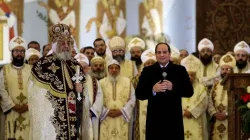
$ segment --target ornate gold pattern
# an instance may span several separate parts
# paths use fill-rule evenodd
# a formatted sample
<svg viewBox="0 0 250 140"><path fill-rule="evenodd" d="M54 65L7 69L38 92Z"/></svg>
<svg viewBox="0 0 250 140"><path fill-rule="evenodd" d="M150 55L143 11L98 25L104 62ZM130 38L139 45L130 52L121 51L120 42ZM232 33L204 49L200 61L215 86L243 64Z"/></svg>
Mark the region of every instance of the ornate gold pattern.
<svg viewBox="0 0 250 140"><path fill-rule="evenodd" d="M24 93L20 93L20 95L15 98L17 99L21 102L19 103L23 103L24 100L28 98L22 94Z"/></svg>
<svg viewBox="0 0 250 140"><path fill-rule="evenodd" d="M226 130L226 128L224 124L220 124L217 128L221 134L222 133Z"/></svg>
<svg viewBox="0 0 250 140"><path fill-rule="evenodd" d="M227 56L223 58L223 61L226 63L233 61L233 59L229 56L227 54Z"/></svg>
<svg viewBox="0 0 250 140"><path fill-rule="evenodd" d="M70 60L64 62L61 60L57 58L55 54L52 54L52 55L45 57L41 58L33 67L32 71L31 72L32 76L31 78L38 81L39 86L52 89L51 92L52 95L63 98L66 98L66 81L64 81L66 77L67 78L68 76L68 80L67 82L71 81L70 75L74 76L75 71L76 70L72 69L72 65L79 65L79 63L73 58ZM66 68L67 70L69 75L65 77L64 76L64 69ZM85 82L85 78L82 72L83 71L80 71L80 75L84 77L81 82ZM72 87L73 89L73 84L68 83L71 89ZM67 65L67 67L64 68L63 64ZM52 71L53 69L54 71L54 72Z"/></svg>
<svg viewBox="0 0 250 140"><path fill-rule="evenodd" d="M13 41L16 42L18 44L22 44L23 42L23 40L19 37L18 37Z"/></svg>
<svg viewBox="0 0 250 140"><path fill-rule="evenodd" d="M197 15L198 23L199 23L197 28L198 29L198 41L205 36L210 39L214 44L216 53L225 52L229 50L233 50L233 48L237 42L244 40L249 43L250 41L250 34L246 31L250 30L249 20L250 16L250 4L248 0L211 0L204 2L200 0L197 5L198 5ZM205 5L200 7L199 5Z"/></svg>
<svg viewBox="0 0 250 140"><path fill-rule="evenodd" d="M136 38L136 39L131 43L136 44L140 42L140 40Z"/></svg>
<svg viewBox="0 0 250 140"><path fill-rule="evenodd" d="M115 136L119 134L119 131L118 130L114 128L111 132L112 136Z"/></svg>
<svg viewBox="0 0 250 140"><path fill-rule="evenodd" d="M48 92L46 95L47 98L51 103L54 109L54 116L51 117L50 120L52 123L55 129L57 135L57 139L72 139L76 139L76 131L77 133L76 127L76 123L77 119L72 119L76 116L75 115L73 116L69 115L67 102L67 98L65 99L59 98L54 96L50 93Z"/></svg>
<svg viewBox="0 0 250 140"><path fill-rule="evenodd" d="M190 138L192 135L193 134L189 131L186 131L184 134L186 138Z"/></svg>
<svg viewBox="0 0 250 140"><path fill-rule="evenodd" d="M57 70L61 68L57 66L56 67L55 63L52 63L51 66L48 67L48 69L52 71L54 73L56 73Z"/></svg>
<svg viewBox="0 0 250 140"><path fill-rule="evenodd" d="M242 42L240 45L241 48L246 48L245 44Z"/></svg>
<svg viewBox="0 0 250 140"><path fill-rule="evenodd" d="M226 108L222 103L221 104L220 103L218 107L217 105L217 108L219 112L223 112Z"/></svg>

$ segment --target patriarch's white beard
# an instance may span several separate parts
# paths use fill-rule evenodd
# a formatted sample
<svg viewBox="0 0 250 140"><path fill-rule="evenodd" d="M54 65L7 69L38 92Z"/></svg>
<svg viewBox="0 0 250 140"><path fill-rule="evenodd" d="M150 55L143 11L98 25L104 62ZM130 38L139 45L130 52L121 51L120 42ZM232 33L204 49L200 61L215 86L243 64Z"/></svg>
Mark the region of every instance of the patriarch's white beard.
<svg viewBox="0 0 250 140"><path fill-rule="evenodd" d="M57 57L60 59L65 60L63 61L70 60L72 59L71 53L67 52L59 52L61 53L56 53Z"/></svg>

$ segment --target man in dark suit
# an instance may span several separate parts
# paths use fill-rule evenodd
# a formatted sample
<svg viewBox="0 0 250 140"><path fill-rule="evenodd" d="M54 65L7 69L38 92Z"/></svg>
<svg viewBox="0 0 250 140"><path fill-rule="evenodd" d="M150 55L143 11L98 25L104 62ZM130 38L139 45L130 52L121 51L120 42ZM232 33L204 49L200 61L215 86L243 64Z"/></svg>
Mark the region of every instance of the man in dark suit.
<svg viewBox="0 0 250 140"><path fill-rule="evenodd" d="M170 60L169 62L171 52L169 44L164 43L160 43L155 47L155 52L157 61L154 65L150 66L144 68L139 79L138 85L136 89L136 97L140 100L148 100L147 116L146 127L146 140L165 140L169 139L180 140L184 140L184 135L182 115L182 108L181 97L191 97L193 94L193 88L189 78L188 74L183 66L173 64ZM163 76L165 72L165 79Z"/></svg>

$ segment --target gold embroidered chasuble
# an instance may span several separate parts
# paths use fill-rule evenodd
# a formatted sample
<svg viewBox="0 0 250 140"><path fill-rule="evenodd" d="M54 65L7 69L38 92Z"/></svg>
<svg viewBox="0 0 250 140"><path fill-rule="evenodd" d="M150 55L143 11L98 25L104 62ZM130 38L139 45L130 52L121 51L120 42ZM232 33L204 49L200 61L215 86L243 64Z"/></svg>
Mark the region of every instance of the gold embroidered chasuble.
<svg viewBox="0 0 250 140"><path fill-rule="evenodd" d="M227 116L228 114L227 110L228 104L228 100L227 91L225 90L223 90L223 86L221 85L220 84L221 80L217 82L216 82L212 88L211 93L210 101L208 107L208 111L210 115L211 116L215 114L216 112L225 113ZM214 140L227 140L228 138L228 122L227 118L223 121L216 120L213 126L212 130L212 134L211 138Z"/></svg>
<svg viewBox="0 0 250 140"><path fill-rule="evenodd" d="M89 118L90 124L89 129L90 135L90 139L88 140L99 140L99 121L103 105L103 95L101 87L98 81L98 80L95 79L88 74L86 76L86 85L89 96L90 108L90 113L91 111L93 115L90 117Z"/></svg>
<svg viewBox="0 0 250 140"><path fill-rule="evenodd" d="M21 105L28 104L28 99L27 101L28 93L28 88L27 83L28 85L28 79L30 75L31 68L29 65L25 64L21 67L17 67L11 64L8 64L3 67L4 80L5 88L15 105ZM29 120L29 115L28 111L21 114L18 113L13 110L11 110L11 112L7 114L5 123L6 133L7 133L6 138L15 138L18 140L28 140L29 138L29 131L30 127Z"/></svg>
<svg viewBox="0 0 250 140"><path fill-rule="evenodd" d="M218 64L216 64L216 63L212 61L211 63L206 66L203 65L203 63L197 72L197 74L196 74L198 79L200 80L198 81L206 86L212 86L213 82L211 79L212 78L216 77L217 70L218 68Z"/></svg>
<svg viewBox="0 0 250 140"><path fill-rule="evenodd" d="M120 64L121 69L120 73L122 77L123 76L130 78L128 79L131 79L138 74L138 71L136 66L134 62L130 60L126 60L125 58L125 61Z"/></svg>
<svg viewBox="0 0 250 140"><path fill-rule="evenodd" d="M80 94L82 99L80 102L77 99L77 94L75 90L74 82L72 79L76 72L76 66L79 66L79 63L73 58L70 60L64 61L57 58L56 54L52 54L42 58L33 66L31 73L31 77L29 81L29 97L28 97L30 108L29 108L31 128L30 139L43 140L47 140L54 139L59 140L63 139L68 140L77 140L77 132L82 132L81 130L77 131L78 127L82 128L86 132L84 136L88 137L88 132L83 128L79 126L81 125L87 127L82 123L85 122L89 123L83 119L85 115L90 115L81 113L84 112L90 112L84 110L83 101L86 96L85 92ZM80 75L84 78L79 82L83 83L85 79L81 68ZM77 107L77 101L80 104ZM81 111L81 106L83 107Z"/></svg>
<svg viewBox="0 0 250 140"><path fill-rule="evenodd" d="M119 76L119 77L116 83L111 83L111 82L108 77L105 78L99 81L103 91L104 101L104 105L101 117L100 132L100 140L128 140L131 135L131 134L128 133L131 132L129 124L130 120L131 121L133 110L135 104L135 100L134 89L129 79L126 77ZM110 109L120 109L123 115L115 118L112 118L108 116L107 115Z"/></svg>
<svg viewBox="0 0 250 140"><path fill-rule="evenodd" d="M206 117L206 111L208 103L207 89L201 84L197 83L199 82L194 82L193 85L194 91L194 95L190 98L182 98L182 104L183 114L185 109L189 111L191 113L192 117L190 119L184 116L183 117L184 131L184 135L186 140L208 140Z"/></svg>

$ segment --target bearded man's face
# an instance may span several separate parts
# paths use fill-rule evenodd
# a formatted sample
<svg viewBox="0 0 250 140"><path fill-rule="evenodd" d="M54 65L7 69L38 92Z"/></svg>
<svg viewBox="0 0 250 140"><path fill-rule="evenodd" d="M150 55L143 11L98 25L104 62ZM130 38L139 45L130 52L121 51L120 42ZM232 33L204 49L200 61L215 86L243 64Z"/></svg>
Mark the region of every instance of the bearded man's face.
<svg viewBox="0 0 250 140"><path fill-rule="evenodd" d="M19 46L17 47L15 47L12 51L12 56L13 58L12 63L16 66L22 66L24 63L25 53L25 49L23 47Z"/></svg>
<svg viewBox="0 0 250 140"><path fill-rule="evenodd" d="M240 69L242 69L246 67L248 59L248 54L244 51L240 50L236 52L235 52L236 66Z"/></svg>
<svg viewBox="0 0 250 140"><path fill-rule="evenodd" d="M131 55L131 59L133 62L134 60L137 66L138 66L142 64L141 56L142 52L142 49L138 47L133 47L130 51Z"/></svg>
<svg viewBox="0 0 250 140"><path fill-rule="evenodd" d="M125 59L125 53L124 49L115 49L117 50L113 50L112 53L113 59L114 59L120 63L124 61Z"/></svg>
<svg viewBox="0 0 250 140"><path fill-rule="evenodd" d="M199 52L200 56L200 59L203 64L206 65L210 64L212 61L212 51L208 48L204 48Z"/></svg>

